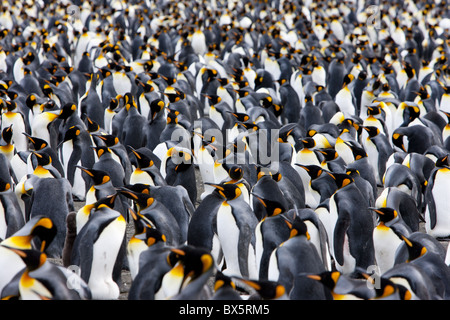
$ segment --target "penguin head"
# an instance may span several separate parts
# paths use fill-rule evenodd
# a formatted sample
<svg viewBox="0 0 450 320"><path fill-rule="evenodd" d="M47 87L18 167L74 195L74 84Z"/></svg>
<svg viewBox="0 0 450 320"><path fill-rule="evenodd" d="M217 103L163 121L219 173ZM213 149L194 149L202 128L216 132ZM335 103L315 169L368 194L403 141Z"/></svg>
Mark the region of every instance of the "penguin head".
<svg viewBox="0 0 450 320"><path fill-rule="evenodd" d="M114 193L114 194L103 197L95 202L94 204L93 202L93 210L100 210L103 208L107 208L112 209L114 208L114 204L118 194L116 193Z"/></svg>
<svg viewBox="0 0 450 320"><path fill-rule="evenodd" d="M376 295L374 299L381 298L387 298L391 296L396 293L398 293L400 297L401 300L410 300L412 296L410 291L407 288L400 284L397 284L392 281L391 280L384 277L380 277L378 284L380 285L374 286L375 291L375 295Z"/></svg>
<svg viewBox="0 0 450 320"><path fill-rule="evenodd" d="M0 178L0 194L3 193L8 192L12 190L11 187L11 182L6 180L2 178Z"/></svg>
<svg viewBox="0 0 450 320"><path fill-rule="evenodd" d="M285 222L288 226L290 230L290 238L298 236L305 236L309 241L310 239L310 235L307 229L307 225L306 224L300 217L296 215L292 221L289 219L285 217Z"/></svg>
<svg viewBox="0 0 450 320"><path fill-rule="evenodd" d="M146 242L147 246L152 246L158 243L166 243L167 241L166 236L159 230L155 228L145 228L145 232Z"/></svg>
<svg viewBox="0 0 450 320"><path fill-rule="evenodd" d="M166 241L166 239L164 235L158 230L157 230L159 234L155 233L150 233L149 230L156 230L154 227L153 223L145 216L138 212L136 212L131 208L129 208L129 213L133 220L135 229L135 236L138 235L145 235L146 238L148 234L155 238L155 242L161 240Z"/></svg>
<svg viewBox="0 0 450 320"><path fill-rule="evenodd" d="M39 166L44 167L52 164L52 160L51 156L47 153L45 152L33 151L31 152L34 157L35 161L36 159L37 166Z"/></svg>
<svg viewBox="0 0 450 320"><path fill-rule="evenodd" d="M351 176L346 173L333 173L326 171L324 171L328 174L333 178L339 190L340 189L345 187L348 185L349 185L354 182L354 180Z"/></svg>
<svg viewBox="0 0 450 320"><path fill-rule="evenodd" d="M174 103L184 99L186 98L186 94L176 88L172 87L169 87L171 88L166 89L163 93L168 99L170 103Z"/></svg>
<svg viewBox="0 0 450 320"><path fill-rule="evenodd" d="M419 242L416 241L408 238L406 236L402 235L401 237L406 245L408 252L408 258L407 262L409 262L421 257L426 254L427 250L427 248Z"/></svg>
<svg viewBox="0 0 450 320"><path fill-rule="evenodd" d="M109 174L107 172L100 170L90 169L80 166L75 166L87 174L92 180L95 186L96 185L101 185L111 181Z"/></svg>
<svg viewBox="0 0 450 320"><path fill-rule="evenodd" d="M246 122L250 120L250 116L245 113L241 113L229 111L226 111L235 118L237 122Z"/></svg>
<svg viewBox="0 0 450 320"><path fill-rule="evenodd" d="M305 165L298 163L296 163L294 164L302 168L307 172L311 179L312 180L316 179L321 176L324 171L324 170L321 166L315 165Z"/></svg>
<svg viewBox="0 0 450 320"><path fill-rule="evenodd" d="M157 115L164 109L165 105L164 101L161 99L154 99L150 104L150 114L149 116L151 121L155 120Z"/></svg>
<svg viewBox="0 0 450 320"><path fill-rule="evenodd" d="M70 103L66 103L62 108L61 112L58 117L60 119L67 120L70 116L76 112L77 108L76 104L69 102Z"/></svg>
<svg viewBox="0 0 450 320"><path fill-rule="evenodd" d="M318 149L318 153L319 152L324 155L325 162L326 161L331 161L336 159L340 156L334 148L320 148L322 149Z"/></svg>
<svg viewBox="0 0 450 320"><path fill-rule="evenodd" d="M221 164L228 173L228 177L229 176L232 182L236 182L240 181L243 177L244 173L242 166L238 165L228 165L225 163Z"/></svg>
<svg viewBox="0 0 450 320"><path fill-rule="evenodd" d="M2 137L5 143L10 144L12 140L13 134L13 130L12 128L13 124L11 124L11 125L7 127L2 130Z"/></svg>
<svg viewBox="0 0 450 320"><path fill-rule="evenodd" d="M116 188L116 190L121 194L130 199L134 201L139 212L151 206L155 201L155 200L150 194L142 192L137 192L130 189L124 187Z"/></svg>
<svg viewBox="0 0 450 320"><path fill-rule="evenodd" d="M332 290L335 288L338 281L341 275L342 274L338 271L325 271L319 274L311 274L307 275L308 278L321 282L324 286Z"/></svg>
<svg viewBox="0 0 450 320"><path fill-rule="evenodd" d="M36 152L37 151L44 149L48 144L46 140L37 137L33 137L27 133L26 132L22 132L28 139L28 141L30 141L32 145L32 150L33 148Z"/></svg>
<svg viewBox="0 0 450 320"><path fill-rule="evenodd" d="M350 144L346 142L344 143L350 147L355 160L359 160L367 157L367 154L364 148L354 145L352 145Z"/></svg>
<svg viewBox="0 0 450 320"><path fill-rule="evenodd" d="M103 134L101 135L95 135L96 138L98 138L104 142L106 147L112 147L120 143L119 139L117 136L110 134Z"/></svg>
<svg viewBox="0 0 450 320"><path fill-rule="evenodd" d="M447 153L446 155L440 156L440 157L436 159L435 164L436 167L439 168L449 168L450 166L449 156Z"/></svg>
<svg viewBox="0 0 450 320"><path fill-rule="evenodd" d="M106 154L111 154L111 152L112 152L110 148L105 146L91 146L91 147L96 153L99 159Z"/></svg>
<svg viewBox="0 0 450 320"><path fill-rule="evenodd" d="M354 79L354 75L350 73L344 76L343 83L343 88L348 86Z"/></svg>
<svg viewBox="0 0 450 320"><path fill-rule="evenodd" d="M214 258L208 250L202 248L196 247L189 245L183 245L183 246L172 248L169 255L168 260L174 266L178 261L183 267L183 281L182 287L188 284L202 275L213 270L214 266Z"/></svg>
<svg viewBox="0 0 450 320"><path fill-rule="evenodd" d="M394 131L393 135L392 133L392 139L393 145L405 152L406 152L406 149L404 145L403 140L404 135L398 132L397 132Z"/></svg>
<svg viewBox="0 0 450 320"><path fill-rule="evenodd" d="M363 128L368 134L370 138L377 136L380 132L379 128L374 126L362 126L362 130Z"/></svg>
<svg viewBox="0 0 450 320"><path fill-rule="evenodd" d="M17 108L17 102L15 101L5 100L4 103L4 109L5 107L7 112L12 112L16 110Z"/></svg>
<svg viewBox="0 0 450 320"><path fill-rule="evenodd" d="M37 250L31 249L20 249L4 246L14 252L23 260L27 267L28 271L32 271L36 270L42 266L47 260L47 255L43 252Z"/></svg>
<svg viewBox="0 0 450 320"><path fill-rule="evenodd" d="M385 224L397 218L398 217L398 213L395 209L388 207L377 208L369 207L369 209L373 211L377 214L378 218L378 220L384 224Z"/></svg>
<svg viewBox="0 0 450 320"><path fill-rule="evenodd" d="M216 189L215 190L214 192L218 194L222 197L227 201L230 201L236 199L241 196L242 192L240 188L237 184L229 183L225 183L217 184L205 182L205 184L212 186Z"/></svg>
<svg viewBox="0 0 450 320"><path fill-rule="evenodd" d="M188 169L192 166L193 162L192 154L186 149L183 148L179 149L174 147L170 149L169 150L168 152L169 156L166 162L172 162L175 166L174 168L175 172L180 172L184 171Z"/></svg>
<svg viewBox="0 0 450 320"><path fill-rule="evenodd" d="M214 292L216 292L222 288L230 287L234 289L236 289L236 285L232 277L230 277L224 274L220 271L218 270L216 273L214 281Z"/></svg>
<svg viewBox="0 0 450 320"><path fill-rule="evenodd" d="M132 107L138 108L137 107L137 105L135 101L134 97L131 92L128 92L123 96L124 104L127 108L127 110Z"/></svg>
<svg viewBox="0 0 450 320"><path fill-rule="evenodd" d="M367 115L372 116L380 115L382 111L381 108L382 107L378 104L374 105L369 105L367 108Z"/></svg>
<svg viewBox="0 0 450 320"><path fill-rule="evenodd" d="M36 248L42 252L45 252L50 245L57 234L57 229L54 223L49 217L43 216L38 215L30 219L26 225L30 227L29 235L33 236L33 241Z"/></svg>
<svg viewBox="0 0 450 320"><path fill-rule="evenodd" d="M179 111L170 109L167 109L170 111L167 113L167 117L166 122L168 124L178 124L178 115L180 114Z"/></svg>
<svg viewBox="0 0 450 320"><path fill-rule="evenodd" d="M148 168L153 166L154 164L154 162L144 154L143 153L136 150L130 146L129 146L131 151L134 155L136 159L138 167L141 169L144 168Z"/></svg>
<svg viewBox="0 0 450 320"><path fill-rule="evenodd" d="M120 103L120 101L118 101L122 98L120 96L118 97L111 97L108 107L109 109L113 111L117 109L119 107Z"/></svg>
<svg viewBox="0 0 450 320"><path fill-rule="evenodd" d="M315 140L311 137L306 137L301 140L301 141L303 144L303 148L310 149L314 148L316 145L316 144Z"/></svg>
<svg viewBox="0 0 450 320"><path fill-rule="evenodd" d="M100 130L100 128L99 124L90 118L91 117L86 116L86 119L85 119L87 131L90 133L96 132Z"/></svg>
<svg viewBox="0 0 450 320"><path fill-rule="evenodd" d="M210 106L213 106L217 104L222 101L222 98L219 96L215 94L209 94L211 95L203 94L203 96L207 98L209 101Z"/></svg>
<svg viewBox="0 0 450 320"><path fill-rule="evenodd" d="M62 143L63 143L70 140L75 140L81 133L82 132L80 126L76 125L69 127L64 134L64 137Z"/></svg>
<svg viewBox="0 0 450 320"><path fill-rule="evenodd" d="M281 284L275 281L267 280L253 280L249 279L239 278L238 280L249 287L251 290L255 290L260 299L267 300L276 300L281 298L286 295L286 288Z"/></svg>

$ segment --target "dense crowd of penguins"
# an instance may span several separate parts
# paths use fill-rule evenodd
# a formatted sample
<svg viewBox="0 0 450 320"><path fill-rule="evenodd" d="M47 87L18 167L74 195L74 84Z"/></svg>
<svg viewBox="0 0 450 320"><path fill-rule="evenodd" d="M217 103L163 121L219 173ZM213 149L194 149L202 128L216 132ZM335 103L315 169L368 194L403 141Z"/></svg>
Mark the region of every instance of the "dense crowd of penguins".
<svg viewBox="0 0 450 320"><path fill-rule="evenodd" d="M0 11L0 102L1 106L0 181L0 294L2 299L119 299L123 270L130 270L132 281L127 299L427 299L450 299L450 257L443 241L450 236L450 208L447 203L450 187L450 91L449 4L445 1L331 1L193 1L109 0L97 1L5 0Z"/></svg>

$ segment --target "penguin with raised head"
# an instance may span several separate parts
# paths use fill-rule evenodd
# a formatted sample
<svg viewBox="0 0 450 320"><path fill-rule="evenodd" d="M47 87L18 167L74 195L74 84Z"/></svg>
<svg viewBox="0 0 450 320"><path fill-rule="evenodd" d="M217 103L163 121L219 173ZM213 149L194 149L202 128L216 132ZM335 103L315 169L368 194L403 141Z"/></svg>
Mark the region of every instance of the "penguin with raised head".
<svg viewBox="0 0 450 320"><path fill-rule="evenodd" d="M162 162L160 171L168 185L175 186L179 185L184 187L188 193L192 203L195 203L197 196L197 191L195 171L195 166L194 166L192 153L190 149L175 146L167 151L166 158Z"/></svg>
<svg viewBox="0 0 450 320"><path fill-rule="evenodd" d="M160 142L159 138L166 125L166 120L164 116L164 112L165 106L163 99L156 99L150 102L150 111L147 119L148 123L144 128L146 135L146 143L145 147L150 148L148 149L153 150Z"/></svg>
<svg viewBox="0 0 450 320"><path fill-rule="evenodd" d="M111 150L114 157L117 157L123 168L125 176L126 183L130 182L130 178L132 170L132 166L131 162L129 158L129 154L126 147L120 142L119 138L111 134L103 134L99 135L95 135L95 138L103 141L104 145Z"/></svg>
<svg viewBox="0 0 450 320"><path fill-rule="evenodd" d="M113 154L111 149L105 146L98 146L96 147L92 147L96 153L99 160L90 167L96 170L101 170L107 172L110 177L112 182L115 187L120 187L126 184L125 177L125 172L123 167L119 160L114 158Z"/></svg>
<svg viewBox="0 0 450 320"><path fill-rule="evenodd" d="M194 206L190 200L186 190L181 186L154 186L137 183L132 185L126 185L125 188L137 192L149 194L162 204L172 213L180 228L180 243L184 243L187 239L187 233L190 220L195 210Z"/></svg>
<svg viewBox="0 0 450 320"><path fill-rule="evenodd" d="M336 190L336 185L334 181L324 170L321 166L315 165L303 165L296 162L296 165L304 169L307 173L309 177L308 183L308 187L305 191L305 206L314 209L318 207L323 201L331 196Z"/></svg>
<svg viewBox="0 0 450 320"><path fill-rule="evenodd" d="M144 216L148 220L158 229L164 234L168 245L175 246L182 243L182 237L179 224L172 213L164 205L164 204L157 200L143 188L141 192L132 190L125 187L117 188L118 193L123 195L133 201L137 210L137 214Z"/></svg>
<svg viewBox="0 0 450 320"><path fill-rule="evenodd" d="M30 165L29 170L33 176L40 178L60 178L62 177L57 169L53 165L53 161L52 157L48 154L44 152L40 151L31 151L31 156L29 160ZM25 179L26 180L30 175L23 177L19 184Z"/></svg>
<svg viewBox="0 0 450 320"><path fill-rule="evenodd" d="M386 169L386 164L389 158L393 153L394 151L386 135L380 132L379 128L372 126L363 126L362 128L368 133L368 137L362 141L362 145L366 151L368 159L370 163L375 176L377 185L379 186L383 185L383 179Z"/></svg>
<svg viewBox="0 0 450 320"><path fill-rule="evenodd" d="M81 166L77 167L84 172L88 176L90 181L88 185L89 186L86 192L85 201L85 205L91 205L104 198L115 194L116 190L112 183L110 178L107 172L90 168L88 168ZM125 218L127 215L127 208L123 208L123 203L119 201L115 201L113 209L120 212Z"/></svg>
<svg viewBox="0 0 450 320"><path fill-rule="evenodd" d="M34 137L26 133L24 133L28 140L31 144L29 147L30 152L31 151L42 152L46 153L50 156L52 160L52 164L58 171L62 177L65 177L64 167L61 163L60 158L57 153L48 143L48 142L40 138L36 137Z"/></svg>
<svg viewBox="0 0 450 320"><path fill-rule="evenodd" d="M72 186L74 199L83 200L89 187L89 178L76 166L83 166L91 169L94 166L95 160L94 154L89 133L84 129L78 125L74 125L66 130L62 141L60 145L60 160L64 167L65 177L69 181Z"/></svg>
<svg viewBox="0 0 450 320"><path fill-rule="evenodd" d="M27 139L23 136L22 132L27 132L29 129L30 122L27 122L27 120L18 106L16 101L9 101L7 100L3 102L7 107L3 107L3 111L1 117L1 126L2 132L8 128L10 128L11 132L11 141L15 147L16 151L23 151L27 150Z"/></svg>
<svg viewBox="0 0 450 320"><path fill-rule="evenodd" d="M153 227L150 221L149 221L143 216L138 214L130 209L130 214L133 219L135 229L134 233L129 240L127 244L127 257L129 265L130 274L133 281L139 271L140 261L140 255L151 246L159 242L164 242L165 244L166 239L164 234L162 234L160 230Z"/></svg>
<svg viewBox="0 0 450 320"><path fill-rule="evenodd" d="M136 167L130 176L129 180L130 184L142 183L154 186L161 186L168 185L157 166L155 165L153 160L151 159L144 153L131 147L131 151L136 159Z"/></svg>
<svg viewBox="0 0 450 320"><path fill-rule="evenodd" d="M256 263L258 274L258 279L268 279L269 261L272 253L281 243L289 238L289 227L285 223L285 219L284 215L288 209L288 203L284 198L282 192L277 185L276 181L270 176L262 176L252 189L251 193L253 200L253 210L255 215L259 221L255 228L255 235L256 239L255 246Z"/></svg>
<svg viewBox="0 0 450 320"><path fill-rule="evenodd" d="M120 292L119 287L120 283L114 271L118 269L117 265L121 266L123 259L120 255L122 244L125 238L126 226L126 222L121 213L112 208L117 194L101 199L94 206L93 211L89 219L80 231L75 240L73 246L71 258L71 264L80 267L81 271L80 276L88 285L92 293L92 299L118 299Z"/></svg>
<svg viewBox="0 0 450 320"><path fill-rule="evenodd" d="M0 153L4 154L8 160L9 161L11 161L14 156L17 152L16 148L13 141L12 142L13 134L12 125L10 125L10 126L3 129L1 133L0 146Z"/></svg>
<svg viewBox="0 0 450 320"><path fill-rule="evenodd" d="M125 109L127 110L127 114L122 126L121 139L122 144L126 147L128 152L131 152L130 146L136 149L142 147L146 146L146 137L143 128L146 126L147 120L144 116L142 116L137 108L137 105L133 97L130 93L126 93L124 97L125 101Z"/></svg>

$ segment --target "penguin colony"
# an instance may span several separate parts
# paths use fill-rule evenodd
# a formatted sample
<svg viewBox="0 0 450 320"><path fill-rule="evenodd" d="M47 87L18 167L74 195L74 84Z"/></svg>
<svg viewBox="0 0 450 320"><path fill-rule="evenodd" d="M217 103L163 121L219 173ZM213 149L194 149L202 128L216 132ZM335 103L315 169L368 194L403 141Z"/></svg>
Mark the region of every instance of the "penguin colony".
<svg viewBox="0 0 450 320"><path fill-rule="evenodd" d="M121 1L3 1L0 14L0 93L1 97L0 192L0 289L1 299L119 299L122 270L130 270L132 281L127 299L399 299L450 299L450 256L444 244L450 235L450 208L447 202L450 186L450 89L449 6L446 1L382 1L374 7L369 1ZM130 225L135 232L129 238L125 232Z"/></svg>

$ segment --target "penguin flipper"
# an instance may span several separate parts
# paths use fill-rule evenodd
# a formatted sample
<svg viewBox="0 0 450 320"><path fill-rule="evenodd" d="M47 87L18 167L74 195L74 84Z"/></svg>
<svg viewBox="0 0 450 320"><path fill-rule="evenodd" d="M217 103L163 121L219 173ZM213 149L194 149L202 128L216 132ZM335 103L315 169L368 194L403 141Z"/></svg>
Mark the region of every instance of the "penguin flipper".
<svg viewBox="0 0 450 320"><path fill-rule="evenodd" d="M344 264L344 249L345 241L348 229L350 225L350 218L347 212L340 212L339 217L336 223L334 230L334 257L339 264L342 265Z"/></svg>
<svg viewBox="0 0 450 320"><path fill-rule="evenodd" d="M430 220L430 228L433 229L435 228L437 222L436 215L436 207L433 196L432 191L434 185L434 181L437 170L435 170L430 176L428 180L428 184L425 191L425 197L426 205L428 209Z"/></svg>

